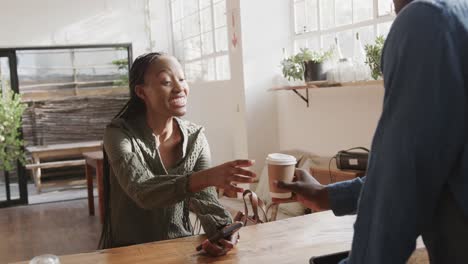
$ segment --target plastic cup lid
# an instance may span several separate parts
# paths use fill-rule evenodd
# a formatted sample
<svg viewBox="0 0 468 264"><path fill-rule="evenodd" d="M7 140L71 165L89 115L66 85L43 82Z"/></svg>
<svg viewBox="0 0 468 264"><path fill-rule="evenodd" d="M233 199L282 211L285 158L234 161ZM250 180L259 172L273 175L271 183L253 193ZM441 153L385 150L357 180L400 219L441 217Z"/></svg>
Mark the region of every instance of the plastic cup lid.
<svg viewBox="0 0 468 264"><path fill-rule="evenodd" d="M266 160L268 164L275 165L295 165L297 162L296 158L294 156L278 153L271 153L273 154L269 154Z"/></svg>
<svg viewBox="0 0 468 264"><path fill-rule="evenodd" d="M34 257L29 263L30 264L60 264L60 261L58 257L54 255L50 254L44 254L46 255L42 255Z"/></svg>

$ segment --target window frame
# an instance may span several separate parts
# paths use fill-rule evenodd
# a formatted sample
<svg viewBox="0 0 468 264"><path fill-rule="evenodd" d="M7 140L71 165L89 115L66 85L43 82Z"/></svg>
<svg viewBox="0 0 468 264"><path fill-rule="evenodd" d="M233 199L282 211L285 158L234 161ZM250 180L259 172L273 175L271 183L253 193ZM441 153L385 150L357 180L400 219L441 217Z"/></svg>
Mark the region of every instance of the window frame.
<svg viewBox="0 0 468 264"><path fill-rule="evenodd" d="M314 38L318 38L319 42L320 50L324 50L329 47L323 47L323 42L322 38L324 35L335 34L351 30L355 30L363 27L372 26L373 28L374 37L377 37L378 25L380 24L394 21L396 16L392 9L392 13L384 15L379 15L379 0L372 0L373 4L372 12L373 12L372 18L354 23L353 20L350 24L344 25L336 26L336 15L334 16L334 22L335 26L327 29L321 29L321 13L320 0L317 0L317 30L300 33L296 33L296 25L295 4L298 2L305 2L308 0L290 0L290 28L293 36L291 39L290 46L292 51L297 52L295 43L299 40L306 40ZM335 14L336 14L335 2L335 0L333 0L333 6ZM352 12L352 21L354 18L354 12ZM354 9L353 4L352 9Z"/></svg>
<svg viewBox="0 0 468 264"><path fill-rule="evenodd" d="M198 4L197 11L194 12L182 17L175 21L173 15L173 4L174 0L169 0L170 25L171 43L172 52L175 56L176 50L176 44L181 41L182 45L183 58L178 58L186 74L186 64L194 63L198 62L203 63L203 61L212 59L214 64L214 80L209 80L201 78L191 79L187 79L187 82L191 83L214 82L221 82L230 81L232 78L232 68L230 64L231 60L230 54L229 35L229 28L227 15L228 11L227 8L228 0L224 0L226 8L225 13L226 24L216 28L215 21L215 5L222 1L216 0L209 0L211 4L202 8L201 9L200 0L197 0ZM201 21L201 14L204 9L211 9L211 29L202 33L201 29L200 30L199 34L189 37L185 37L182 33L181 40L175 40L174 28L174 24L179 22L182 25L183 20L192 15L198 14L199 21ZM186 40L197 37L200 39L201 56L194 59L186 60L185 57L184 43ZM229 79L218 79L219 74L217 68L217 59L225 56L228 58L229 70ZM216 30L221 29L226 28L226 35L227 49L222 51L217 51L216 40ZM203 41L202 36L211 31L213 52L206 55L203 54Z"/></svg>

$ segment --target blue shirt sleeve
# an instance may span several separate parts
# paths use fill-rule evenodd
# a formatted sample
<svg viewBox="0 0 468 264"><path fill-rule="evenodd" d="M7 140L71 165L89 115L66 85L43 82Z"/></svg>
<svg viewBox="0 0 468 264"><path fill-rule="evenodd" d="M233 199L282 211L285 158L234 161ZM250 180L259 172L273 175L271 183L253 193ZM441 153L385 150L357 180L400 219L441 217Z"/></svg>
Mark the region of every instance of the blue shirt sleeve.
<svg viewBox="0 0 468 264"><path fill-rule="evenodd" d="M358 178L351 180L336 183L328 185L327 188L328 189L330 205L333 212L336 216L340 216L352 214L355 214L357 210L358 201L360 193L365 181L365 177L361 178Z"/></svg>
<svg viewBox="0 0 468 264"><path fill-rule="evenodd" d="M351 254L348 262L353 264L394 263L405 263L415 247L416 239L430 222L441 191L456 167L466 141L468 115L467 96L463 81L462 52L465 47L459 43L455 21L439 1L415 1L402 10L395 20L385 44L382 63L383 67L385 90L383 111L374 136L366 181L361 192Z"/></svg>

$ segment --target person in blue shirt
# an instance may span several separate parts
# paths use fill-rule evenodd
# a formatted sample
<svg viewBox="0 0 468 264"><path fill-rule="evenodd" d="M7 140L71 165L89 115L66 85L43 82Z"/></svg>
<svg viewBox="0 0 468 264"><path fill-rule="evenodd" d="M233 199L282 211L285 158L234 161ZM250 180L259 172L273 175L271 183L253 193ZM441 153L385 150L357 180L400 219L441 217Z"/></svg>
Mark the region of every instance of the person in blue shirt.
<svg viewBox="0 0 468 264"><path fill-rule="evenodd" d="M290 184L279 182L277 186L294 191L305 205L317 210L332 209L336 215L357 213L350 257L342 263L365 264L405 263L415 248L417 237L421 235L428 251L431 263L468 263L468 0L422 0L408 1L394 0L397 15L384 46L382 64L385 90L382 113L373 140L367 173L367 177L321 187L306 171L297 171L297 182Z"/></svg>

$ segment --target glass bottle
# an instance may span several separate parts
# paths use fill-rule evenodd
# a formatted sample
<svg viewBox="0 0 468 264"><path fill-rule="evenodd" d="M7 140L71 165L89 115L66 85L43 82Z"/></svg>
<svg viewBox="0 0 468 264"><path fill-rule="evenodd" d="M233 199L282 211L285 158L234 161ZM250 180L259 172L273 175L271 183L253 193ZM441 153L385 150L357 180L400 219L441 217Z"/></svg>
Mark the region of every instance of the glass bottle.
<svg viewBox="0 0 468 264"><path fill-rule="evenodd" d="M362 81L369 80L370 74L370 70L369 66L365 63L366 59L366 55L361 41L360 38L359 33L356 33L356 35L354 43L353 62L354 66L355 78L353 78L357 81Z"/></svg>

